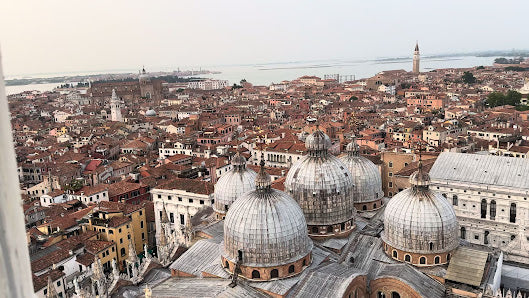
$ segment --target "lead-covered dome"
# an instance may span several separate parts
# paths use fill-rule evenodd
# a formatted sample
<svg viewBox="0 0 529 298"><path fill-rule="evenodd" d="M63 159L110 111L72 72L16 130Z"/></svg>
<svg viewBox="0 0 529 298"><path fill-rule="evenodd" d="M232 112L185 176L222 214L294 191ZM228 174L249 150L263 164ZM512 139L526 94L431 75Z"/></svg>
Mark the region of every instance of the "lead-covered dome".
<svg viewBox="0 0 529 298"><path fill-rule="evenodd" d="M215 185L214 195L215 197L215 202L213 208L220 220L226 213L235 200L245 193L255 189L255 181L257 174L253 170L246 167L246 159L237 152L232 159L231 164L233 165L233 169L232 169L221 176Z"/></svg>
<svg viewBox="0 0 529 298"><path fill-rule="evenodd" d="M305 215L311 237L326 237L346 234L351 232L354 226L353 183L350 172L342 161L328 152L331 142L328 136L320 130L317 130L306 138L306 146L308 153L292 166L287 175L285 182L285 188L300 205Z"/></svg>
<svg viewBox="0 0 529 298"><path fill-rule="evenodd" d="M353 141L346 146L347 154L340 158L347 166L352 175L352 179L355 186L353 192L354 201L356 209L362 211L368 211L380 208L382 204L383 191L382 188L382 179L378 167L370 160L360 155L358 146L354 138Z"/></svg>
<svg viewBox="0 0 529 298"><path fill-rule="evenodd" d="M382 237L385 244L386 252L395 259L412 263L421 266L426 266L447 263L451 253L459 245L458 234L458 221L450 202L440 194L429 189L429 175L422 170L422 164L420 163L419 170L410 176L411 187L400 192L391 199L384 210L384 231Z"/></svg>
<svg viewBox="0 0 529 298"><path fill-rule="evenodd" d="M302 211L295 201L286 193L271 188L271 179L262 166L260 171L256 178L255 190L246 193L235 201L227 213L224 224L224 242L222 254L223 266L232 273L241 255L241 275L246 278L258 280L265 280L290 276L301 272L310 262L310 256L313 244L308 236L305 219Z"/></svg>

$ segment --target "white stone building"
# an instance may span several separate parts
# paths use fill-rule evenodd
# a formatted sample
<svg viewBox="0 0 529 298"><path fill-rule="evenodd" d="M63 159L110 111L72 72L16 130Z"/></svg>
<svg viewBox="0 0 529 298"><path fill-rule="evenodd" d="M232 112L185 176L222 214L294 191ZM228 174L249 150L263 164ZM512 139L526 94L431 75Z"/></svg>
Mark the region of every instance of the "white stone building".
<svg viewBox="0 0 529 298"><path fill-rule="evenodd" d="M472 243L503 249L507 248L511 242L521 235L527 237L524 241L529 240L529 161L525 159L498 156L443 152L438 158L430 171L433 189L441 193L451 202L459 221L460 238ZM510 260L510 255L506 253L506 260ZM529 264L529 257L524 262Z"/></svg>
<svg viewBox="0 0 529 298"><path fill-rule="evenodd" d="M212 207L214 202L214 184L209 182L190 179L176 178L154 188L150 190L154 204L156 230L159 234L161 227L161 216L164 205L170 222L174 229L181 230L196 213L203 208ZM159 239L158 234L156 238Z"/></svg>

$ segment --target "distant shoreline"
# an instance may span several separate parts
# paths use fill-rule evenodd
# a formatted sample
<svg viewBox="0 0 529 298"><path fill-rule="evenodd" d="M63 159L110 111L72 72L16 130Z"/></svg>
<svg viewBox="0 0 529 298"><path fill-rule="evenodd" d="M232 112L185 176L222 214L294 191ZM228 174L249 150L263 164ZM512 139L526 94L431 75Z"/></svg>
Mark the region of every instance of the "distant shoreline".
<svg viewBox="0 0 529 298"><path fill-rule="evenodd" d="M278 70L301 69L329 68L337 66L344 66L352 64L372 63L379 64L388 64L411 61L412 57L399 57L393 57L358 60L332 59L326 60L298 61L294 61L270 63L260 63L258 70L263 71ZM133 78L138 74L125 70L122 72L107 73L103 70L95 74L87 74L83 75L77 74L71 75L63 74L51 77L22 75L18 76L20 78L8 79L5 80L6 86L19 86L35 84L44 84L72 82L79 82L114 79ZM511 50L509 51L504 50L500 51L483 51L422 56L426 60L442 59L439 61L444 61L455 60L459 57L518 57L520 56L529 57L529 50ZM170 74L185 77L200 75L217 74L220 72L205 70L198 70L196 71L180 71L154 72L149 74L153 77ZM310 65L292 65L292 64L306 63ZM86 74L94 71L86 71ZM264 66L269 64L271 67ZM115 70L107 70L111 72Z"/></svg>

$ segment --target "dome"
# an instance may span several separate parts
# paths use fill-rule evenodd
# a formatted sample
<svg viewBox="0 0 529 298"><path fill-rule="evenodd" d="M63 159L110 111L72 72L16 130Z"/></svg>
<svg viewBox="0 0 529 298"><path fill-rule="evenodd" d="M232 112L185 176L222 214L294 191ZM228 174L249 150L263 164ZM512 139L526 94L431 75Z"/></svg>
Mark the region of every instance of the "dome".
<svg viewBox="0 0 529 298"><path fill-rule="evenodd" d="M286 177L285 188L300 205L305 215L311 236L329 236L333 234L341 234L350 232L354 224L353 218L354 214L354 205L352 193L354 186L350 172L342 161L327 151L331 144L329 137L318 129L306 139L306 146L309 152L291 167Z"/></svg>
<svg viewBox="0 0 529 298"><path fill-rule="evenodd" d="M328 150L331 146L332 144L330 139L325 133L318 129L307 137L305 143L305 145L308 150L317 151L323 151Z"/></svg>
<svg viewBox="0 0 529 298"><path fill-rule="evenodd" d="M296 202L287 194L281 191L271 188L271 179L261 166L261 170L257 176L255 190L246 193L234 202L227 213L224 224L224 242L222 254L224 260L235 264L239 257L239 251L242 251L242 271L244 276L245 268L265 268L276 267L291 264L309 257L313 246L312 242L308 236L305 219L302 211ZM263 275L258 279L264 279ZM255 277L251 274L249 278ZM303 264L307 265L304 260Z"/></svg>
<svg viewBox="0 0 529 298"><path fill-rule="evenodd" d="M384 231L382 237L383 241L388 245L398 250L418 254L445 254L455 249L459 245L458 234L458 222L454 211L449 201L440 194L429 189L429 183L430 179L428 174L422 171L422 166L420 163L419 171L415 172L409 179L413 186L400 192L391 199L385 208L384 217Z"/></svg>
<svg viewBox="0 0 529 298"><path fill-rule="evenodd" d="M238 153L232 158L233 169L223 174L219 179L215 185L215 192L214 190L215 202L213 208L221 216L225 214L235 200L245 193L255 189L255 181L257 174L252 170L246 167L246 159Z"/></svg>
<svg viewBox="0 0 529 298"><path fill-rule="evenodd" d="M347 166L352 175L352 179L355 186L353 193L355 207L359 210L370 210L379 208L381 205L381 200L383 196L382 181L378 167L370 160L364 157L359 155L357 142L354 140L346 146L348 154L340 158ZM363 204L365 203L374 203L372 204Z"/></svg>
<svg viewBox="0 0 529 298"><path fill-rule="evenodd" d="M145 112L145 116L149 117L153 117L157 115L157 114L154 109L151 108Z"/></svg>

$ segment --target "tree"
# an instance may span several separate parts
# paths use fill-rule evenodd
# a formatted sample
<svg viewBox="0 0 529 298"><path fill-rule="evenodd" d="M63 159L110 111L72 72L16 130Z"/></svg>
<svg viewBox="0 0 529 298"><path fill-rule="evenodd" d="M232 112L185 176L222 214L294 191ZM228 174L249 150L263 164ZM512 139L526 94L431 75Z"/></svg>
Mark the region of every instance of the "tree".
<svg viewBox="0 0 529 298"><path fill-rule="evenodd" d="M476 79L471 72L467 71L465 71L462 77L463 82L467 84L472 84L476 82Z"/></svg>
<svg viewBox="0 0 529 298"><path fill-rule="evenodd" d="M501 105L505 102L505 97L503 93L499 92L492 92L487 96L487 100L486 101L488 106L491 107L495 107Z"/></svg>
<svg viewBox="0 0 529 298"><path fill-rule="evenodd" d="M520 103L522 96L522 94L518 92L513 90L509 90L506 95L500 92L493 92L488 95L486 101L489 107L494 107L498 106L507 105L518 106Z"/></svg>

